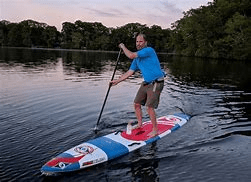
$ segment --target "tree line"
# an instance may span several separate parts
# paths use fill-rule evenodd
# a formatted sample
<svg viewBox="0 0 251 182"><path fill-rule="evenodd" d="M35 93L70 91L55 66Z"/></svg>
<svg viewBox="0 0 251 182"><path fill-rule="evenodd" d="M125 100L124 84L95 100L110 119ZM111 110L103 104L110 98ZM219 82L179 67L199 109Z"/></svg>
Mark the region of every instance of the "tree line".
<svg viewBox="0 0 251 182"><path fill-rule="evenodd" d="M250 59L251 49L251 26L250 28L251 22L250 16L251 10L251 5L250 0L215 0L206 6L202 6L197 9L192 9L184 13L184 17L171 25L173 29L171 42L176 52L182 55L191 56L218 58L236 59L241 60Z"/></svg>
<svg viewBox="0 0 251 182"><path fill-rule="evenodd" d="M145 33L148 37L148 42L159 52L167 52L187 56L193 56L215 58L222 58L243 60L250 59L251 46L250 45L251 30L250 26L251 22L250 15L251 4L249 0L215 0L206 6L202 6L196 9L192 9L184 13L184 17L173 23L171 29L162 29L159 25L154 25L150 27L139 23L130 23L120 27L112 28L107 27L98 22L83 22L79 20L73 23L67 22L63 22L61 32L58 31L55 26L50 26L44 23L40 23L33 20L25 20L19 23L14 23L4 20L0 21L0 46L29 47L57 48L72 49L101 50L107 50L109 51L118 50L118 44L122 42L126 44L130 50L135 50L135 34L139 32Z"/></svg>
<svg viewBox="0 0 251 182"><path fill-rule="evenodd" d="M19 23L12 23L5 20L0 21L0 46L29 47L36 47L53 48L57 47L67 49L76 49L99 50L118 50L118 44L122 42L126 44L129 48L134 49L135 47L134 45L135 43L133 39L136 32L144 32L149 35L149 42L159 51L172 51L168 49L168 44L170 37L171 29L163 29L159 26L155 25L148 27L139 23L130 23L125 25L121 27L113 28L109 28L98 22L83 22L78 19L75 23L67 22L63 22L61 32L57 31L56 26L50 26L44 23L40 23L33 20L25 20Z"/></svg>

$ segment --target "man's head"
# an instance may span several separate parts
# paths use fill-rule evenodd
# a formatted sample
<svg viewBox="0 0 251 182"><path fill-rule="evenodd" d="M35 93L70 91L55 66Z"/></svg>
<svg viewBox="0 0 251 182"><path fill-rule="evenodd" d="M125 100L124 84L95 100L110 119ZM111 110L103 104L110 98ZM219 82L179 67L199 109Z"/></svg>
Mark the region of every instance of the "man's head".
<svg viewBox="0 0 251 182"><path fill-rule="evenodd" d="M140 33L140 34L137 35L136 40L136 46L137 50L139 50L147 46L147 42L146 37L145 35Z"/></svg>

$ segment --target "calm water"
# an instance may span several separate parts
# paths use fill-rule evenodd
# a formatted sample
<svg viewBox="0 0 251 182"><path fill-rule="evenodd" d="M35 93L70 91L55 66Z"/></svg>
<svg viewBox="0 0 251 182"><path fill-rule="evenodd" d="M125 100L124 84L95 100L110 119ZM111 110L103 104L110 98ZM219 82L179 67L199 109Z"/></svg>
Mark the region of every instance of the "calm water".
<svg viewBox="0 0 251 182"><path fill-rule="evenodd" d="M136 92L142 80L138 74L117 86L112 88L100 123L101 130L97 135L93 132L115 64L117 53L36 50L22 49L8 49L0 48L0 142L0 181L123 181L182 181L186 182L195 181L211 182L218 181L249 181L251 177L251 84L251 64L247 62L240 62L221 60L205 60L196 58L184 58L159 55L162 65L168 73L157 114L160 116L177 112L183 111L192 115L192 119L179 130L151 145L146 146L121 158L84 170L51 177L42 176L40 172L41 166L53 157L76 145L99 136L107 134L118 129L125 129L127 122L135 119L132 103ZM128 70L130 63L123 54L116 76ZM145 110L144 112L144 120L148 120Z"/></svg>

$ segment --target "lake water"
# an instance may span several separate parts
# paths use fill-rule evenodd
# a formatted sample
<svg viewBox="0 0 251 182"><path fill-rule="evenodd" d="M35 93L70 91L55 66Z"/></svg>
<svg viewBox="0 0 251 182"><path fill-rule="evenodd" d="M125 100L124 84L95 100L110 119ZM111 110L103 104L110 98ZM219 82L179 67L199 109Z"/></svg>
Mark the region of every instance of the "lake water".
<svg viewBox="0 0 251 182"><path fill-rule="evenodd" d="M0 181L110 181L156 181L171 182L175 181L194 182L236 181L241 182L249 181L251 177L251 77L251 63L244 62L177 57L164 54L159 55L161 63L168 74L162 94L159 107L156 111L158 116L170 114L183 111L193 116L189 122L180 129L156 142L120 158L86 169L57 176L43 176L40 171L42 165L52 158L70 148L83 142L109 133L119 129L125 129L129 120L136 120L133 107L133 99L142 80L139 73L111 89L99 126L101 130L97 135L93 132L108 86L115 64L118 53L63 51L28 49L0 48ZM125 56L121 55L116 78L128 69L130 62ZM143 110L144 120L148 120L145 110Z"/></svg>

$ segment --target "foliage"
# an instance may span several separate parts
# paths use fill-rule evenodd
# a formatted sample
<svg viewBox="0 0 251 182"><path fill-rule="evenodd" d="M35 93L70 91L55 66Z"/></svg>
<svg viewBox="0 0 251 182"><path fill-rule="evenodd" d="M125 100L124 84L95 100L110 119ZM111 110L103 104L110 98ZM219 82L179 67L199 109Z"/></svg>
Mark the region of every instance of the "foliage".
<svg viewBox="0 0 251 182"><path fill-rule="evenodd" d="M213 2L208 4L208 6L202 6L197 9L192 9L184 13L184 17L172 24L172 42L176 53L183 55L190 56L207 57L216 58L239 59L239 60L250 59L251 47L250 43L251 31L250 27L251 23L250 14L250 10L251 4L249 0L214 0Z"/></svg>
<svg viewBox="0 0 251 182"><path fill-rule="evenodd" d="M25 47L56 47L56 45L59 45L59 40L60 34L54 26L49 26L43 23L39 23L35 21L31 20L26 20L19 23L11 23L4 20L0 22L0 45L3 46Z"/></svg>
<svg viewBox="0 0 251 182"><path fill-rule="evenodd" d="M61 32L57 31L56 27L49 26L43 23L39 23L35 21L31 20L26 20L19 23L11 23L4 20L0 22L0 46L30 47L60 47L66 49L77 49L100 50L118 50L118 44L122 42L126 44L130 49L135 49L135 33L140 32L144 32L149 35L149 42L151 42L151 45L155 46L158 51L168 51L168 46L167 42L169 41L170 35L171 30L167 29L163 29L159 26L155 25L149 28L145 25L142 25L138 23L130 23L120 27L114 28L108 28L98 22L83 22L78 19L75 23L67 22L63 22Z"/></svg>

